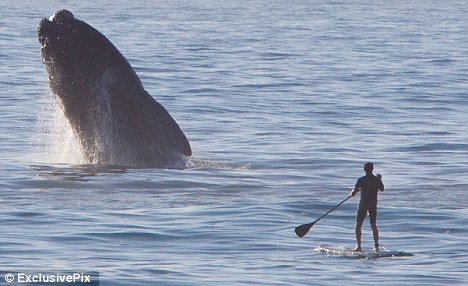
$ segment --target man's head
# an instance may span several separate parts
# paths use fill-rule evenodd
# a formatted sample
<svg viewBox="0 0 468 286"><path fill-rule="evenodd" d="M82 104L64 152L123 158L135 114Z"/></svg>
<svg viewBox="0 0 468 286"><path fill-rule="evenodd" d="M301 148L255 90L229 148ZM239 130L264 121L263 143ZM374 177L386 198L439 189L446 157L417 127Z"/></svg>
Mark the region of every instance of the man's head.
<svg viewBox="0 0 468 286"><path fill-rule="evenodd" d="M364 170L366 173L367 174L372 174L373 168L373 164L372 162L368 162L364 164Z"/></svg>

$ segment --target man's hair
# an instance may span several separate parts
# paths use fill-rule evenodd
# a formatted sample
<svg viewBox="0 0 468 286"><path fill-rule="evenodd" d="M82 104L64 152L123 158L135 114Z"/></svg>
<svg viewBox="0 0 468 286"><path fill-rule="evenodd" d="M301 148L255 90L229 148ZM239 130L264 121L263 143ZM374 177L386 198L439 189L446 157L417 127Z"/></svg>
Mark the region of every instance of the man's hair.
<svg viewBox="0 0 468 286"><path fill-rule="evenodd" d="M373 169L373 163L371 162L366 162L364 165L364 166L367 170L367 168Z"/></svg>

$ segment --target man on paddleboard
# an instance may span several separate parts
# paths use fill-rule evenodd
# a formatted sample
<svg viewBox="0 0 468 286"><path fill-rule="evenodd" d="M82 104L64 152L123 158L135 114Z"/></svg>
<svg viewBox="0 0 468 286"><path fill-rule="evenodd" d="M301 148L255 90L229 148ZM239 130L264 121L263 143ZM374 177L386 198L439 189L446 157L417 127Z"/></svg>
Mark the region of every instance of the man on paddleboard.
<svg viewBox="0 0 468 286"><path fill-rule="evenodd" d="M349 196L355 196L357 192L361 191L361 197L356 218L356 227L355 231L357 244L353 251L362 251L361 246L361 229L364 220L368 213L375 243L374 251L379 251L379 235L376 222L377 216L377 194L379 190L383 192L384 190L384 186L381 179L381 175L373 176L373 163L368 162L364 164L364 170L366 175L358 179L354 188L351 192Z"/></svg>

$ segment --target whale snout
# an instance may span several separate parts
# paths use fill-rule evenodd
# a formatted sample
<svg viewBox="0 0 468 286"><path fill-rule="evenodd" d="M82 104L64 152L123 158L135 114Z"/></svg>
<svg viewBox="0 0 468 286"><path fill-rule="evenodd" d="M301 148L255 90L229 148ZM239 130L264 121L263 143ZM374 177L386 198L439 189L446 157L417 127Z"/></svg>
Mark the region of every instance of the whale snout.
<svg viewBox="0 0 468 286"><path fill-rule="evenodd" d="M54 22L58 24L62 24L68 21L70 21L74 19L74 15L70 11L63 9L58 11L49 17L49 21Z"/></svg>
<svg viewBox="0 0 468 286"><path fill-rule="evenodd" d="M38 29L38 36L41 43L46 39L49 34L60 29L65 29L72 23L75 18L71 12L67 10L59 10L48 18L44 18L39 22Z"/></svg>
<svg viewBox="0 0 468 286"><path fill-rule="evenodd" d="M41 49L43 56L44 60L48 61L50 59L51 53L53 53L55 49L59 49L67 40L69 34L74 31L75 21L74 15L70 11L66 10L59 10L53 14L48 18L44 18L39 22L37 30L38 35L38 39L41 45Z"/></svg>

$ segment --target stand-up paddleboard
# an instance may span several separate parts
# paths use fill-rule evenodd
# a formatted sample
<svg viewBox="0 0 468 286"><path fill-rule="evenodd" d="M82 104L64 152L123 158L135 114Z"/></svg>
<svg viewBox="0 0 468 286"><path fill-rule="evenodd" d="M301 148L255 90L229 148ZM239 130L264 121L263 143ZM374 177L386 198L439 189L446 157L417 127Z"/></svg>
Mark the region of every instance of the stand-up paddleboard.
<svg viewBox="0 0 468 286"><path fill-rule="evenodd" d="M407 252L401 251L392 251L385 249L378 251L380 252L375 252L371 250L355 251L351 249L344 247L339 247L339 248L326 245L319 245L315 250L315 251L327 254L329 256L339 257L351 259L372 259L394 257L404 257L413 256L413 254Z"/></svg>

